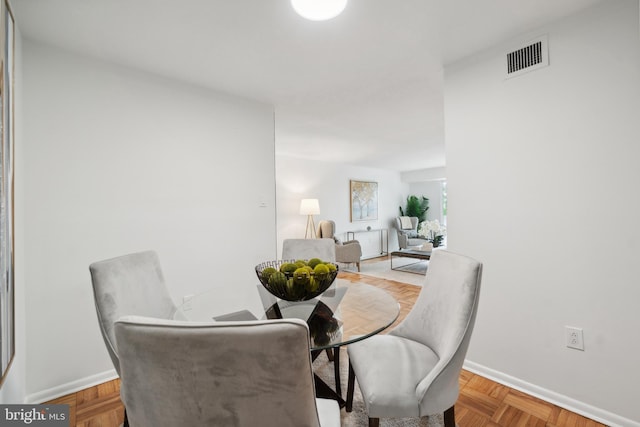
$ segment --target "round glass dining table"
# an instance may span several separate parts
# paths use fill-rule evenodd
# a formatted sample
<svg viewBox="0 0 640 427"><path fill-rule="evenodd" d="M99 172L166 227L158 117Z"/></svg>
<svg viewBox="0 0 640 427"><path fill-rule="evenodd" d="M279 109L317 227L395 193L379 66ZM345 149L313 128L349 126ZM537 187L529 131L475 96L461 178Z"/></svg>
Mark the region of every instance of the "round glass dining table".
<svg viewBox="0 0 640 427"><path fill-rule="evenodd" d="M382 289L360 282L337 278L330 288L318 297L307 301L293 302L278 299L272 295L261 285L256 285L265 311L257 313L247 311L212 317L212 308L220 305L220 295L213 290L194 296L179 309L188 320L198 321L217 320L236 320L298 318L306 321L309 327L311 338L311 350L315 351L342 346L365 339L382 331L391 325L398 317L400 310L398 302L389 294Z"/></svg>
<svg viewBox="0 0 640 427"><path fill-rule="evenodd" d="M332 389L320 378L315 373L316 396L336 399L343 408L345 403L341 391L339 369L339 347L365 339L379 333L389 327L398 318L400 311L399 304L390 294L379 288L360 282L337 278L330 288L318 297L307 301L293 302L278 299L271 294L261 285L256 285L265 311L258 313L253 313L247 310L212 317L212 308L220 305L220 295L213 290L195 296L180 308L181 315L192 321L229 320L243 320L296 318L305 320L309 326L311 355L314 360L325 350L334 363L336 389Z"/></svg>

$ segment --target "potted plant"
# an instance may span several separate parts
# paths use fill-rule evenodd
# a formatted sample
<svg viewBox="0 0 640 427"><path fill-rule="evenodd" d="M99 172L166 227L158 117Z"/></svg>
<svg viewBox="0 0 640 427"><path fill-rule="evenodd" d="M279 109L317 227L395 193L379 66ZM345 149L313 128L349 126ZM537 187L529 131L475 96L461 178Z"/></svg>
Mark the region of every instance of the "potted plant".
<svg viewBox="0 0 640 427"><path fill-rule="evenodd" d="M421 223L418 232L418 234L426 238L426 240L432 243L434 248L441 246L443 242L444 237L446 234L446 230L445 226L441 225L437 219L430 221L425 221Z"/></svg>
<svg viewBox="0 0 640 427"><path fill-rule="evenodd" d="M423 223L426 219L426 213L429 208L429 199L423 196L420 197L420 198L414 195L407 196L406 208L404 209L400 206L399 208L401 216L416 217L418 218L418 223Z"/></svg>

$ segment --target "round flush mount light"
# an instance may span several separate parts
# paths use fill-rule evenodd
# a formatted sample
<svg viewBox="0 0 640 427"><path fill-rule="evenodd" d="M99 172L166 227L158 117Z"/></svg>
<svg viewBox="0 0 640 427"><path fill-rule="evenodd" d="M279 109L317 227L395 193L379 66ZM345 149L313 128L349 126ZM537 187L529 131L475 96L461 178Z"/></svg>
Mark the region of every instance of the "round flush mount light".
<svg viewBox="0 0 640 427"><path fill-rule="evenodd" d="M339 15L345 8L348 0L291 0L291 5L296 12L303 17L310 20L317 21L329 20Z"/></svg>

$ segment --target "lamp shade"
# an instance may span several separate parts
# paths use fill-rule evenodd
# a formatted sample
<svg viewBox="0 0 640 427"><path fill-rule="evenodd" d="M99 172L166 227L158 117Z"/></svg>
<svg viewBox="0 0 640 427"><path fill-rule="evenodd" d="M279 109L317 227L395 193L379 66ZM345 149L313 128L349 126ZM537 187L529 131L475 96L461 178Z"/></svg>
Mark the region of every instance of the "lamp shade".
<svg viewBox="0 0 640 427"><path fill-rule="evenodd" d="M320 214L319 202L318 199L302 199L300 206L300 215L316 215Z"/></svg>
<svg viewBox="0 0 640 427"><path fill-rule="evenodd" d="M320 21L332 19L341 13L345 8L348 0L291 0L292 7L298 14L307 19L315 21Z"/></svg>

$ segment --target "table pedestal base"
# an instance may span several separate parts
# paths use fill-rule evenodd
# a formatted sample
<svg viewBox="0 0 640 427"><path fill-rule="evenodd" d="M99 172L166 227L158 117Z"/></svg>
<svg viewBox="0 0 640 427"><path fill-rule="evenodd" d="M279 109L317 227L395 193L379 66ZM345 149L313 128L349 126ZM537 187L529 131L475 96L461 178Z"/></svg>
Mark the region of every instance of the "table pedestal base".
<svg viewBox="0 0 640 427"><path fill-rule="evenodd" d="M336 400L341 408L345 407L346 401L342 398L341 387L339 363L340 357L340 347L336 347L327 350L331 350L333 354L334 372L335 377L336 389L334 390L323 380L318 375L314 373L314 377L316 392L316 396L319 398L324 398ZM322 350L312 351L312 360L315 360L322 352ZM330 361L329 351L327 351Z"/></svg>

